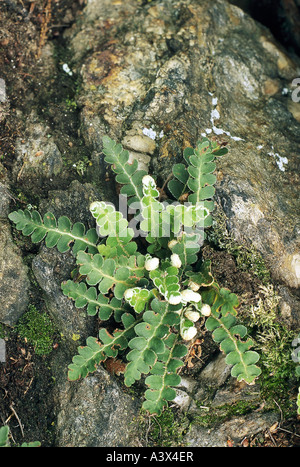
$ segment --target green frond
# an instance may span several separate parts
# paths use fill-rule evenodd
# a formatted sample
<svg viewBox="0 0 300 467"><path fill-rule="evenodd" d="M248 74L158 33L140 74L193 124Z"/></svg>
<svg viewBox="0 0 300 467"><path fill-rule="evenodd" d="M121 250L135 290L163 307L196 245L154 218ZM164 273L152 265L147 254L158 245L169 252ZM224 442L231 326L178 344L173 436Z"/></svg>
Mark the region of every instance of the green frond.
<svg viewBox="0 0 300 467"><path fill-rule="evenodd" d="M181 377L177 373L178 369L183 366L183 361L181 360L187 353L187 347L181 344L178 344L179 336L178 334L171 333L164 339L165 351L159 355L159 359L155 364L150 371L151 375L146 378L145 382L148 387L145 393L145 400L143 404L143 408L153 414L160 415L168 402L176 398L176 392L174 387L179 385L181 381Z"/></svg>
<svg viewBox="0 0 300 467"><path fill-rule="evenodd" d="M136 381L140 379L142 374L148 374L157 362L161 360L167 349L165 338L169 333L169 328L179 323L179 316L169 304L158 299L153 299L151 303L151 309L147 311L143 314L142 321L134 327L136 336L129 341L129 348L132 349L127 356L128 362L125 373L125 385L130 386Z"/></svg>
<svg viewBox="0 0 300 467"><path fill-rule="evenodd" d="M135 202L141 203L143 195L142 182L143 177L148 173L143 170L138 170L138 162L134 159L131 164L128 162L129 158L129 152L123 149L122 145L117 143L107 136L103 136L103 152L105 155L105 162L112 165L112 169L116 174L116 180L119 184L123 185L120 193L128 197L128 206Z"/></svg>
<svg viewBox="0 0 300 467"><path fill-rule="evenodd" d="M149 277L150 277L161 296L171 303L174 303L174 298L176 301L176 298L180 299L180 295L179 272L178 268L171 265L170 261L164 260L157 269L154 270L149 273Z"/></svg>
<svg viewBox="0 0 300 467"><path fill-rule="evenodd" d="M107 294L110 289L113 288L115 297L120 301L123 297L124 293L126 289L134 287L136 285L146 284L147 282L142 280L140 274L140 268L136 268L137 275L134 269L127 266L129 265L119 266L116 260L110 258L105 260L100 254L91 255L82 251L77 254L77 264L80 266L79 271L81 275L86 276L86 281L88 285L94 286L99 284L99 289L102 294Z"/></svg>
<svg viewBox="0 0 300 467"><path fill-rule="evenodd" d="M235 294L228 293L227 289L220 289L214 285L213 292L209 291L207 295L202 294L202 298L207 302L209 296L211 300L212 314L206 321L206 329L212 332L212 336L215 342L219 343L221 351L225 352L226 358L226 363L232 366L231 375L239 381L244 380L247 384L252 384L261 373L261 369L255 364L259 361L259 356L257 352L249 350L253 345L252 339L243 340L247 333L247 329L245 326L238 324L236 317L236 308L238 301Z"/></svg>
<svg viewBox="0 0 300 467"><path fill-rule="evenodd" d="M38 211L18 210L9 214L9 219L16 224L16 229L22 231L23 236L31 236L32 243L39 243L45 239L45 243L48 248L52 248L56 246L59 252L64 253L70 249L70 245L73 244L72 249L75 256L80 251L84 251L88 250L91 254L97 252L97 245L98 237L96 229L91 229L86 232L85 227L82 223L76 223L72 226L71 222L67 216L59 217L58 222L55 217L51 212L47 212L42 219Z"/></svg>
<svg viewBox="0 0 300 467"><path fill-rule="evenodd" d="M128 338L131 338L134 332L134 328L137 322L135 318L130 314L122 314L122 322L124 326L124 330L116 330L111 336L106 329L101 329L99 332L99 339L89 336L86 342L86 346L78 347L78 354L74 356L72 362L69 366L68 378L71 382L85 377L96 370L99 363L104 361L109 357L113 358L117 356L120 351L126 349L128 346Z"/></svg>
<svg viewBox="0 0 300 467"><path fill-rule="evenodd" d="M226 288L220 288L213 278L210 261L203 261L198 257L205 238L205 229L213 224L211 213L214 207L216 157L226 154L228 150L205 138L193 148L185 148L183 155L183 163L173 165L173 179L168 182L168 190L177 201L160 201L160 191L154 179L143 170L139 170L137 160L129 161L129 152L106 135L103 139L104 160L111 167L132 211L137 210L132 223L138 226L143 241L134 241L135 231L119 211L109 202L95 200L90 206L90 211L96 223L96 228L87 231L82 223L73 224L65 215L56 220L54 214L47 212L42 219L38 211L20 210L10 213L9 218L25 236L30 236L33 243L44 241L47 247L52 248L56 246L60 252L66 252L72 247L81 279L64 281L61 285L63 294L74 301L75 307L85 308L89 316L99 316L100 320L118 323L116 329L111 333L105 328L100 329L98 338L88 337L85 346L80 346L69 367L68 378L72 381L84 377L96 370L97 366L108 358L114 358L120 353L127 362L124 378L125 386L130 386L145 376L146 391L143 408L151 414L160 415L165 406L176 397L176 387L180 382L178 371L188 350L184 343L192 340L197 334L196 320L206 317L206 328L226 355L226 363L231 366L231 375L251 385L262 371L256 365L259 355L251 349L253 343L247 336L247 328L237 322L238 297ZM0 444L7 434L5 430L0 431Z"/></svg>
<svg viewBox="0 0 300 467"><path fill-rule="evenodd" d="M128 305L124 304L119 300L114 297L111 300L103 294L98 292L96 287L89 287L83 282L77 283L71 280L69 280L61 284L62 291L65 295L74 300L76 308L82 308L87 307L87 313L89 316L93 316L99 313L99 318L103 321L108 320L114 312L114 318L118 323L121 319L122 314L128 312Z"/></svg>

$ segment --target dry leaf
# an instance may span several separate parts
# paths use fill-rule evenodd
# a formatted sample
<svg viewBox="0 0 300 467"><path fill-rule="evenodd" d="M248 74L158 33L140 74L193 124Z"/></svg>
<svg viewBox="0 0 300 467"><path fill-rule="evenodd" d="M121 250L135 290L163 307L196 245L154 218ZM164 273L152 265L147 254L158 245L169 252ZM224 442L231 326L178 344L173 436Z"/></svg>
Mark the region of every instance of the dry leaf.
<svg viewBox="0 0 300 467"><path fill-rule="evenodd" d="M110 374L120 376L120 374L124 374L126 367L126 363L122 362L120 359L112 358L108 358L105 363L106 370L110 373Z"/></svg>

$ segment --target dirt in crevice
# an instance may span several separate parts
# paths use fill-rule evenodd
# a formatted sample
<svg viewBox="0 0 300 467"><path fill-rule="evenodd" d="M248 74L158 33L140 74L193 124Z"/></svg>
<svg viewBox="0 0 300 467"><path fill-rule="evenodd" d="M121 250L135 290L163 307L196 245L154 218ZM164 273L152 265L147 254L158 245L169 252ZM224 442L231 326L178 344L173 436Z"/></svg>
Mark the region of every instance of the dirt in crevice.
<svg viewBox="0 0 300 467"><path fill-rule="evenodd" d="M76 163L83 160L88 163L90 152L80 134L80 113L76 101L76 93L80 85L80 78L76 73L68 74L63 69L63 64L71 60L71 53L65 40L63 34L77 19L83 7L82 1L60 0L51 3L51 18L45 26L45 10L50 0L38 3L26 1L22 2L23 8L13 8L14 2L4 1L1 7L3 14L0 20L0 59L1 77L5 80L8 99L6 116L1 123L0 137L1 153L0 161L10 173L15 159L15 148L16 138L26 141L26 127L30 115L34 115L49 128L49 134L61 153L65 169L50 181L46 178L37 183L35 178L27 177L24 183L21 176L14 181L11 190L18 199L34 205L51 190L67 188L73 179L85 180L85 174L76 169ZM45 44L50 46L49 65L46 58L40 57L42 48ZM47 34L42 41L43 31L46 27Z"/></svg>
<svg viewBox="0 0 300 467"><path fill-rule="evenodd" d="M0 180L8 180L13 209L19 208L24 209L29 203L37 207L42 199L47 198L49 190L67 188L72 180L81 178L72 165L81 158L89 156L89 152L79 134L79 111L75 105L76 86L80 85L77 75L69 76L62 70L62 63L69 58L70 53L63 38L63 32L77 20L84 2L69 0L44 1L40 2L4 0L0 4L0 60L1 78L5 81L7 100L4 107L5 114L1 113L0 136ZM54 381L50 366L55 348L50 356L38 356L33 346L19 337L16 330L1 325L0 337L5 338L6 352L6 363L0 362L0 426L8 424L11 434L11 445L20 445L24 442L40 441L43 447L53 445L54 408L53 393ZM37 184L35 179L13 179L12 170L15 159L16 140L25 138L28 117L33 111L41 121L50 128L58 148L64 156L66 169L61 176ZM39 58L42 31L45 26L45 8L51 3L51 18L45 40L52 47L56 71L51 80L46 79ZM37 253L37 246L14 230L14 240L21 250L25 262L30 266L33 254ZM30 277L32 284L30 292L30 303L37 304L39 311L46 311L41 292L35 281L34 277Z"/></svg>
<svg viewBox="0 0 300 467"><path fill-rule="evenodd" d="M25 442L39 441L43 447L52 446L53 431L54 423L52 391L54 382L52 378L51 372L47 364L47 357L42 357L36 355L33 347L18 337L17 333L11 331L9 337L6 342L6 364L0 363L0 426L4 425L8 425L10 429L11 439L10 441L12 446L19 446Z"/></svg>

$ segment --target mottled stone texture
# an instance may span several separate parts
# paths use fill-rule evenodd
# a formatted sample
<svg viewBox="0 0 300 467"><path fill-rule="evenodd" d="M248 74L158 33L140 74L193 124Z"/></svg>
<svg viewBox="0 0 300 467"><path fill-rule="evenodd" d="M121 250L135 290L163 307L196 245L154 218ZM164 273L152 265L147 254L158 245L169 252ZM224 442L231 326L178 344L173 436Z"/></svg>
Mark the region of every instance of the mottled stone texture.
<svg viewBox="0 0 300 467"><path fill-rule="evenodd" d="M60 401L60 411L58 415L56 430L57 434L56 443L56 447L121 447L138 446L138 434L136 431L136 426L133 422L138 413L139 408L135 400L127 394L123 393L120 387L108 373L104 369L99 368L94 375L88 377L79 383L72 386L68 385L61 389L61 395L64 394Z"/></svg>
<svg viewBox="0 0 300 467"><path fill-rule="evenodd" d="M293 61L265 28L254 21L239 8L224 1L165 1L138 8L135 1L101 2L89 0L85 9L80 24L67 33L74 52L74 63L84 82L78 100L81 107L81 132L95 159L101 158L102 136L107 134L121 142L136 156L144 155L146 163L150 160L151 171L163 182L170 173L173 163L180 161L183 148L194 143L205 134L228 146L229 154L218 161L218 183L216 197L229 218L228 227L238 241L254 246L262 253L275 279L295 289L300 285L298 173L297 164L300 137L299 106L292 101L292 80L297 74L298 61Z"/></svg>

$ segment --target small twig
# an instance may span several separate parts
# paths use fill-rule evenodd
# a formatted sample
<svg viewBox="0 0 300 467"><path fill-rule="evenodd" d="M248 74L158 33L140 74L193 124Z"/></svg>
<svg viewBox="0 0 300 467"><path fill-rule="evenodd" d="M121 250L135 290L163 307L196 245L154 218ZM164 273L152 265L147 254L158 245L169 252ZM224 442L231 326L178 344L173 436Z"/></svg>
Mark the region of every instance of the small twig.
<svg viewBox="0 0 300 467"><path fill-rule="evenodd" d="M19 424L21 430L22 436L23 437L24 437L24 433L22 424L15 410L11 404L10 407L10 408L15 416Z"/></svg>
<svg viewBox="0 0 300 467"><path fill-rule="evenodd" d="M300 435L297 434L293 432L280 427L276 428L278 429L285 432L290 434L292 435L300 438Z"/></svg>
<svg viewBox="0 0 300 467"><path fill-rule="evenodd" d="M32 383L34 379L34 377L32 377L27 388L26 389L24 393L25 396L26 394L30 388Z"/></svg>
<svg viewBox="0 0 300 467"><path fill-rule="evenodd" d="M169 174L169 175L163 185L160 191L159 200L160 201L165 188L166 187L168 182L172 179L173 175L173 173Z"/></svg>
<svg viewBox="0 0 300 467"><path fill-rule="evenodd" d="M26 165L27 153L26 153L24 157L22 166L18 174L17 175L17 181L19 181L22 175L25 165Z"/></svg>
<svg viewBox="0 0 300 467"><path fill-rule="evenodd" d="M160 439L162 436L162 430L161 426L155 417L153 417L153 418L158 425L159 426L160 434Z"/></svg>
<svg viewBox="0 0 300 467"><path fill-rule="evenodd" d="M0 188L2 188L13 201L16 202L17 200L18 199L14 197L4 185L0 182Z"/></svg>
<svg viewBox="0 0 300 467"><path fill-rule="evenodd" d="M148 425L145 436L146 445L148 446L148 435L150 431L151 427L151 421L150 416L148 420Z"/></svg>
<svg viewBox="0 0 300 467"><path fill-rule="evenodd" d="M279 405L275 399L273 399L273 400L279 409L281 416L281 424L283 421L283 413L280 406Z"/></svg>
<svg viewBox="0 0 300 467"><path fill-rule="evenodd" d="M268 430L268 434L272 441L275 447L277 447L277 445L270 431L271 430Z"/></svg>

